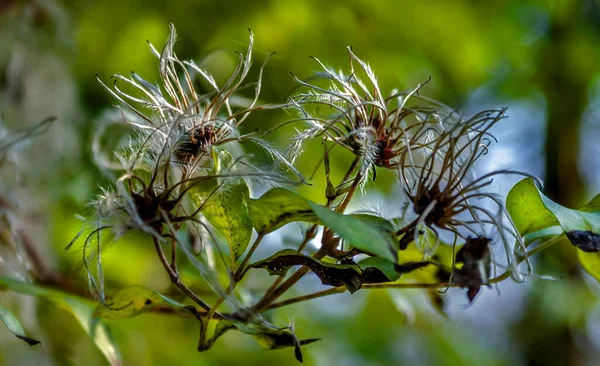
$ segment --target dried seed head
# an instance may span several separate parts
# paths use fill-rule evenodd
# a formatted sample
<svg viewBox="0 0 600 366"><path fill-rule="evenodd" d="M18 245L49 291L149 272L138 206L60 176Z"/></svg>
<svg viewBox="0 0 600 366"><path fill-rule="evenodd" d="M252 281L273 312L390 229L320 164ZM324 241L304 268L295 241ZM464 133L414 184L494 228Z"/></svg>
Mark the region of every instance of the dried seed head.
<svg viewBox="0 0 600 366"><path fill-rule="evenodd" d="M471 236L485 235L490 227L497 231L505 250L509 268L516 279L521 279L516 267L517 263L512 247L515 240L519 246L525 246L514 225L510 222L503 202L493 194L481 190L491 184L493 176L507 174L528 175L521 172L509 170L495 171L476 178L472 170L473 165L479 158L487 153L490 143L495 140L489 132L492 127L504 118L504 110L483 111L470 119L448 128L436 138L427 143L415 146L412 151L413 155L405 154L401 158L400 180L412 204L413 210L418 217L413 223L397 233L403 235L400 239L401 248L406 248L413 240L425 254L432 254L439 243L439 231L445 231L454 236L454 243L459 238L468 241ZM411 157L420 152L425 158L423 162L417 162ZM432 231L436 241L432 244L429 235L421 235ZM490 206L495 208L495 212L490 210Z"/></svg>
<svg viewBox="0 0 600 366"><path fill-rule="evenodd" d="M115 82L112 88L99 81L130 113L122 113L122 120L127 124L134 126L140 135L141 145L146 152L153 152L154 164L167 164L174 162L193 170L211 161L211 148L234 139L238 136L237 128L254 108L260 91L260 76L257 85L255 99L246 107L232 106L231 99L242 85L250 69L253 37L251 32L248 49L244 55L239 54L239 63L225 85L218 85L212 76L192 62L181 62L173 50L176 38L175 28L171 25L170 34L164 47L160 53L150 44L151 50L159 59L160 82L158 86L149 83L133 72L129 77L113 75ZM196 73L214 89L203 95L197 92L191 73ZM126 85L133 92L126 92L117 85L118 82Z"/></svg>
<svg viewBox="0 0 600 366"><path fill-rule="evenodd" d="M207 154L212 146L217 142L217 136L215 135L214 126L207 126L205 127L198 127L188 131L184 132L175 149L174 154L177 161L188 163L191 163L201 152Z"/></svg>
<svg viewBox="0 0 600 366"><path fill-rule="evenodd" d="M361 170L363 174L373 166L396 170L399 163L399 157L410 148L412 144L425 142L429 138L431 129L443 129L445 124L452 123L458 116L452 109L438 102L418 96L421 84L411 92L404 94L393 91L386 97L381 92L376 76L368 64L359 58L349 49L351 64L349 76L331 70L315 59L325 69L323 76L330 81L329 87L321 87L295 78L307 90L292 97L291 102L301 114L299 119L307 123L306 128L301 129L290 152L294 158L301 153L303 141L316 137L322 137L346 148L361 159ZM325 112L318 107L326 107ZM355 63L359 66L356 70Z"/></svg>

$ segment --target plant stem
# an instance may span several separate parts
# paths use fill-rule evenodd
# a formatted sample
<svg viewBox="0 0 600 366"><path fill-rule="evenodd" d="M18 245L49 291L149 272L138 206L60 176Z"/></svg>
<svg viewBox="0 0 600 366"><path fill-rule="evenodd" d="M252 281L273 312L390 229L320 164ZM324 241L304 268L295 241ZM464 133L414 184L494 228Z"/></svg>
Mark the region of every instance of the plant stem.
<svg viewBox="0 0 600 366"><path fill-rule="evenodd" d="M339 286L341 287L336 287L325 290L315 293L307 295L300 296L292 298L269 305L266 310L270 310L301 302L313 299L341 293L345 292L346 288L343 286Z"/></svg>
<svg viewBox="0 0 600 366"><path fill-rule="evenodd" d="M212 309L204 302L192 291L183 283L181 281L178 272L176 268L172 268L167 259L158 239L153 235L153 241L156 251L163 266L167 272L170 278L172 283L176 285L179 289L206 311L210 313Z"/></svg>
<svg viewBox="0 0 600 366"><path fill-rule="evenodd" d="M268 305L264 310L271 310L306 301L327 296L343 293L347 291L346 286L339 286L314 293L295 297ZM362 289L414 289L436 288L461 287L457 284L444 282L445 283L390 283L368 284L363 284ZM519 263L523 262L526 258L538 253L557 243L565 237L564 235L559 235L550 239L528 252L527 256L523 256L519 257ZM496 283L508 278L511 274L507 271L488 282L491 284ZM198 310L197 315L201 317L206 317L209 313ZM166 313L172 312L172 309L164 309L164 311L158 311ZM220 316L227 318L227 313Z"/></svg>
<svg viewBox="0 0 600 366"><path fill-rule="evenodd" d="M527 252L527 254L523 256L517 257L517 265L521 263L530 257L546 249L559 242L567 236L565 234L561 234L553 237L548 240L535 248ZM500 282L506 279L510 276L510 271L506 270L505 272L487 282L490 284Z"/></svg>
<svg viewBox="0 0 600 366"><path fill-rule="evenodd" d="M302 242L298 248L298 252L301 252L306 246L310 240L314 238L318 225L315 224L310 227L305 234ZM283 281L284 277L280 276L274 281L272 285L268 288L263 297L267 297L271 295Z"/></svg>
<svg viewBox="0 0 600 366"><path fill-rule="evenodd" d="M219 297L213 306L211 310L207 313L207 317L208 321L214 316L218 308L223 302L225 300L225 296L228 296L235 288L242 278L248 263L253 253L257 248L260 243L266 234L262 231L257 237L235 273L231 279L230 285L228 287L225 294ZM203 327L201 334L201 343L205 338L206 327Z"/></svg>
<svg viewBox="0 0 600 366"><path fill-rule="evenodd" d="M435 288L460 287L455 283L449 283L445 282L443 283L391 283L369 284L364 284L361 289L380 289L385 288L394 289L412 289ZM270 310L314 299L342 293L346 292L346 287L341 286L332 288L311 294L295 297L269 305L263 310ZM564 234L552 238L528 252L526 256L519 257L518 262L521 263L527 258L532 256L546 249L565 238ZM504 272L504 273L489 281L490 284L499 282L509 277L510 275L509 271ZM300 273L300 269L299 271L294 274ZM293 276L288 279L291 280Z"/></svg>
<svg viewBox="0 0 600 366"><path fill-rule="evenodd" d="M270 310L317 298L325 297L336 294L340 294L346 292L347 290L345 286L339 286L311 294L295 297L269 305L265 310ZM385 288L408 289L440 288L453 287L458 287L458 284L438 283L383 283L379 284L366 284L362 286L362 289L380 289Z"/></svg>
<svg viewBox="0 0 600 366"><path fill-rule="evenodd" d="M357 167L360 160L360 158L359 157L355 157L349 168L344 176L341 181L341 185L342 184L350 178L350 176L356 168Z"/></svg>
<svg viewBox="0 0 600 366"><path fill-rule="evenodd" d="M299 244L298 251L300 252L304 249L310 240L312 240L315 236L317 229L318 225L314 224L307 230L304 236L304 238L300 245Z"/></svg>
<svg viewBox="0 0 600 366"><path fill-rule="evenodd" d="M177 267L177 242L174 236L171 239L171 267L174 271Z"/></svg>
<svg viewBox="0 0 600 366"><path fill-rule="evenodd" d="M269 305L294 285L310 270L304 266L299 269L280 285L277 288L273 289L278 281L276 281L262 298L252 309L254 311L259 313L267 309ZM331 250L331 246L337 244L333 239L333 233L329 230L325 228L323 235L321 248L313 255L313 258L319 260L326 256ZM362 176L359 172L355 177L350 188L346 194L342 202L336 209L337 212L343 213L347 207L362 179ZM354 170L357 164L358 159L355 159L346 174L346 177L350 175Z"/></svg>
<svg viewBox="0 0 600 366"><path fill-rule="evenodd" d="M349 190L343 200L341 204L336 207L335 211L342 213L344 212L351 200L359 184L362 179L362 174L358 173L355 178Z"/></svg>
<svg viewBox="0 0 600 366"><path fill-rule="evenodd" d="M233 286L234 288L236 283L240 281L242 276L249 261L252 255L266 234L264 232L260 232L251 247L238 268L233 278L233 282L234 282Z"/></svg>

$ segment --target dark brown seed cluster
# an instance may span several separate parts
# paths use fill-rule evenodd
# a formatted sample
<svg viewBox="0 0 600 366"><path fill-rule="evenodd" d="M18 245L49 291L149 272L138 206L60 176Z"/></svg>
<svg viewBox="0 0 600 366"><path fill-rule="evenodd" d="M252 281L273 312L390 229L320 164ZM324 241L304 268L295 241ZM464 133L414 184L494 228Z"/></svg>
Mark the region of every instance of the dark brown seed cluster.
<svg viewBox="0 0 600 366"><path fill-rule="evenodd" d="M183 163L190 163L198 157L202 153L209 153L208 149L215 143L216 137L214 125L208 125L206 126L199 126L187 131L182 135L175 148L174 153L176 160Z"/></svg>

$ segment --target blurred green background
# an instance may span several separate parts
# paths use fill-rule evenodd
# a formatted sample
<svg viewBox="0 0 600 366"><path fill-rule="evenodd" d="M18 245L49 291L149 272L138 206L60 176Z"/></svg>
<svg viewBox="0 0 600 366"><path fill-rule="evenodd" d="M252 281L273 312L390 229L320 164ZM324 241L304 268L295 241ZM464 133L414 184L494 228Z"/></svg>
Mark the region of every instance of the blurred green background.
<svg viewBox="0 0 600 366"><path fill-rule="evenodd" d="M53 114L59 119L49 132L33 141L18 161L18 169L0 172L0 188L14 196L23 221L49 265L84 282L79 251L62 251L81 226L75 215L86 213L86 205L108 181L92 162L91 141L114 101L95 79L96 73L105 81L114 73L128 74L132 70L154 83L158 78L157 60L150 52L146 39L160 48L168 35L168 23L174 23L180 36L175 49L181 59L193 59L223 81L236 65L235 51L242 51L248 43L247 27L255 33L255 67L248 80L255 80L259 65L272 50L277 52L266 68L261 102L282 102L296 87L289 71L304 79L320 69L308 56L316 56L332 68L348 70L348 45L374 68L383 89L407 91L432 77L422 93L468 114L489 107L508 107L509 118L494 131L499 139L482 169L517 168L543 177L549 195L564 205L578 207L600 189L600 3L594 0L484 1L263 0L251 1L142 1L126 0L34 1L0 0L0 116L7 127L29 126ZM303 348L306 365L568 365L596 365L600 357L600 287L581 272L572 247L563 244L536 259L536 273L556 277L559 281L529 279L526 284L501 283L500 294L490 288L468 309L462 291L444 293L445 314L441 314L429 303L427 291L415 290L345 294L280 309L274 316L284 322L294 322L300 338L322 337L322 341ZM109 324L126 365L175 365L294 364L293 350L263 351L252 338L228 333L209 353L196 353L197 323L165 315L148 315ZM0 302L18 313L29 334L41 340L43 345L31 348L0 328L0 365L103 365L105 361L79 326L67 312L26 296L0 292ZM104 263L109 290L137 283L168 292L168 279L147 244L142 238L128 237L106 251ZM267 128L290 117L284 112L255 113L243 126L244 131ZM308 176L321 149L318 144L298 164ZM381 202L395 193L389 179L382 179L376 196ZM276 145L285 149L293 132L282 128L274 137ZM19 273L18 265L0 262L1 274ZM304 193L316 197L323 189L318 178ZM515 180L500 181L497 190L506 193ZM319 287L308 278L304 291Z"/></svg>

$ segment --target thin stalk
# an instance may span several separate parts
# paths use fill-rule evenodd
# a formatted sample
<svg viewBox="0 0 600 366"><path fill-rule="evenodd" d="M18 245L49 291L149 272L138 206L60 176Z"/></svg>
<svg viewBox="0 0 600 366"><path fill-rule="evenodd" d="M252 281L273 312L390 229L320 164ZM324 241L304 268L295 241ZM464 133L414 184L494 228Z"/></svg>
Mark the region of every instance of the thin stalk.
<svg viewBox="0 0 600 366"><path fill-rule="evenodd" d="M171 266L167 259L158 239L153 236L153 242L157 253L161 262L164 268L167 272L170 278L172 283L176 285L179 289L206 311L210 313L211 312L211 308L183 283L181 281L178 272L176 268L171 268Z"/></svg>
<svg viewBox="0 0 600 366"><path fill-rule="evenodd" d="M309 300L346 292L347 290L345 286L341 286L332 288L311 294L295 297L269 305L265 310L270 310L294 304ZM448 287L448 283L383 283L381 284L366 284L362 286L362 289L380 289L385 288L408 289L440 288L444 288ZM458 284L451 284L451 287L458 287Z"/></svg>
<svg viewBox="0 0 600 366"><path fill-rule="evenodd" d="M210 321L216 313L217 309L223 302L226 296L228 296L235 288L242 278L248 263L252 255L266 234L263 232L258 235L236 272L232 278L230 284L227 289L225 294L220 296L215 303L212 308L207 315L207 320ZM202 343L206 336L206 327L201 328L201 333L200 337Z"/></svg>
<svg viewBox="0 0 600 366"><path fill-rule="evenodd" d="M314 238L318 225L315 224L310 227L305 234L304 238L302 242L299 246L298 248L298 252L301 252L306 246L310 240ZM264 295L264 297L269 296L280 286L284 279L284 277L279 276L267 290Z"/></svg>
<svg viewBox="0 0 600 366"><path fill-rule="evenodd" d="M290 288L298 282L309 270L308 268L303 266L299 269L280 285L272 291L273 285L269 290L253 308L253 311L259 313L265 310L272 303ZM336 243L333 240L333 233L326 229L323 234L322 245L320 249L312 257L316 259L321 259L327 255L331 249L330 247ZM350 201L362 179L362 174L357 174L354 179L349 191L346 194L343 201L336 209L337 212L343 213ZM349 176L355 168L355 163L353 162L345 176Z"/></svg>
<svg viewBox="0 0 600 366"><path fill-rule="evenodd" d="M459 284L453 283L391 283L369 284L364 284L361 289L380 289L384 288L397 289L413 289L436 288L459 287ZM332 288L311 294L295 297L269 305L263 310L270 310L314 299L342 293L346 292L346 287L342 286ZM524 256L520 256L518 259L518 263L522 263L525 259L534 255L550 247L566 237L563 235L558 235L548 240L542 244L531 250ZM511 272L507 271L502 274L492 279L487 283L491 284L496 283L508 278Z"/></svg>
<svg viewBox="0 0 600 366"><path fill-rule="evenodd" d="M317 298L325 297L330 295L342 293L346 291L346 289L345 286L335 287L315 293L307 295L300 296L292 298L269 305L265 310L270 310L301 302Z"/></svg>
<svg viewBox="0 0 600 366"><path fill-rule="evenodd" d="M240 281L243 274L252 255L266 234L262 232L258 234L258 235L242 262L238 268L233 278L233 283L234 281L233 287Z"/></svg>
<svg viewBox="0 0 600 366"><path fill-rule="evenodd" d="M553 237L542 244L533 249L528 251L526 255L520 256L517 259L517 265L521 263L530 257L552 246L566 237L565 233ZM500 282L507 278L512 274L508 270L487 282L490 284Z"/></svg>

